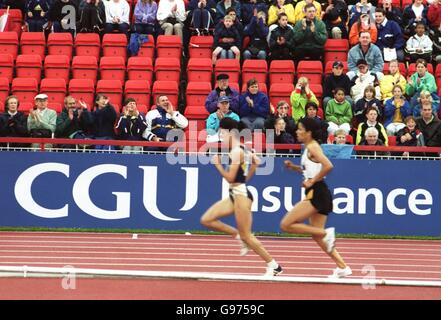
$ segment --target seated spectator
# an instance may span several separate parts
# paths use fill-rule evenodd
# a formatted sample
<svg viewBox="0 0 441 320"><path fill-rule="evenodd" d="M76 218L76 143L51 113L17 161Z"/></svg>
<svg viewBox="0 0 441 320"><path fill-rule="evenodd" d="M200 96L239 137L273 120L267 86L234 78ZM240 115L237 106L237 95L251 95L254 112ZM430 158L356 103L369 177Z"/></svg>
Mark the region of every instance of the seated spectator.
<svg viewBox="0 0 441 320"><path fill-rule="evenodd" d="M335 89L340 88L344 89L345 93L345 99L352 104L353 104L352 96L351 98L350 93L350 81L347 75L343 73L344 66L342 62L338 61L335 61L332 66L332 74L326 76L324 80L323 101L323 106L327 107L326 106L328 101L334 98Z"/></svg>
<svg viewBox="0 0 441 320"><path fill-rule="evenodd" d="M425 145L429 147L441 147L441 122L438 118L433 112L432 105L426 102L422 106L421 117L416 119L417 127L422 131L424 139ZM431 153L430 156L433 156ZM435 156L439 155L434 155Z"/></svg>
<svg viewBox="0 0 441 320"><path fill-rule="evenodd" d="M115 128L118 133L118 137L120 140L135 141L143 141L143 134L147 127L146 120L143 114L138 111L137 106L136 100L132 98L128 98L124 103L123 111ZM124 153L140 153L144 150L142 146L124 146L122 149Z"/></svg>
<svg viewBox="0 0 441 320"><path fill-rule="evenodd" d="M294 138L295 136L296 125L294 119L288 114L290 106L289 106L288 102L282 100L278 102L276 111L275 113L268 116L265 122L265 129L268 130L273 129L274 127L275 120L279 118L283 118L285 121L285 131L292 135Z"/></svg>
<svg viewBox="0 0 441 320"><path fill-rule="evenodd" d="M324 47L327 37L326 25L316 17L317 8L311 3L305 6L305 17L296 23L293 30L294 36L294 40L296 45L294 49L294 60L297 61L303 60L307 58L311 60L321 60L324 53ZM302 4L300 2L296 7Z"/></svg>
<svg viewBox="0 0 441 320"><path fill-rule="evenodd" d="M375 20L378 33L378 38L375 43L379 48L383 54L384 61L390 61L396 59L400 61L404 61L404 51L403 51L405 43L402 31L400 26L395 21L387 19L384 10L381 8L377 8L375 12Z"/></svg>
<svg viewBox="0 0 441 320"><path fill-rule="evenodd" d="M434 30L434 33L432 37L433 43L433 49L434 59L437 64L441 63L441 22L440 24L436 30Z"/></svg>
<svg viewBox="0 0 441 320"><path fill-rule="evenodd" d="M189 10L188 17L190 21L190 26L195 29L193 35L203 35L207 36L210 34L208 29L213 28L216 12L215 13L216 2L213 0L191 0L187 10Z"/></svg>
<svg viewBox="0 0 441 320"><path fill-rule="evenodd" d="M218 103L219 97L223 96L227 96L230 101L230 109L237 114L239 114L239 93L235 90L229 87L229 78L228 74L219 74L216 79L217 81L217 87L212 91L211 91L206 100L205 104L206 110L210 113L216 112L218 107Z"/></svg>
<svg viewBox="0 0 441 320"><path fill-rule="evenodd" d="M217 3L216 8L216 19L215 24L216 24L221 20L228 14L227 11L229 8L233 8L236 13L236 14L240 21L241 15L241 3L240 1L232 0L221 0Z"/></svg>
<svg viewBox="0 0 441 320"><path fill-rule="evenodd" d="M348 67L349 71L347 74L351 80L359 70L357 63L360 60L366 60L369 70L377 75L378 79L381 79L383 75L382 73L384 65L384 61L382 56L381 51L376 45L371 43L370 32L361 31L359 38L360 43L356 45L349 50L348 57Z"/></svg>
<svg viewBox="0 0 441 320"><path fill-rule="evenodd" d="M65 32L70 32L73 36L76 30L77 19L80 17L75 13L79 12L78 10L77 1L73 0L54 0L50 6L48 14L48 19L49 23L47 27L50 29L53 25L53 31L58 33Z"/></svg>
<svg viewBox="0 0 441 320"><path fill-rule="evenodd" d="M267 55L268 48L268 44L266 40L268 33L268 27L265 22L266 19L264 11L260 11L255 14L252 18L250 24L247 25L244 30L244 34L250 38L250 42L248 46L244 49L243 56L244 60L251 59L260 59L265 60Z"/></svg>
<svg viewBox="0 0 441 320"><path fill-rule="evenodd" d="M182 43L184 43L183 38L183 32L184 22L186 18L185 4L184 4L183 0L160 0L158 7L157 14L157 19L165 35L176 35L180 37Z"/></svg>
<svg viewBox="0 0 441 320"><path fill-rule="evenodd" d="M240 59L240 54L241 38L238 31L233 25L233 21L230 15L226 15L223 20L223 26L215 29L214 36L214 49L212 55L212 61L215 65L219 55L221 59Z"/></svg>
<svg viewBox="0 0 441 320"><path fill-rule="evenodd" d="M392 60L389 64L389 74L383 76L383 77L380 81L380 85L381 99L384 101L392 97L393 95L393 88L396 84L400 86L404 93L407 82L404 76L400 74L399 64L397 60Z"/></svg>
<svg viewBox="0 0 441 320"><path fill-rule="evenodd" d="M251 78L247 83L247 91L240 96L239 101L240 113L239 113L241 121L251 130L253 131L257 129L263 129L265 121L269 115L269 103L268 96L259 90L259 86L257 80Z"/></svg>
<svg viewBox="0 0 441 320"><path fill-rule="evenodd" d="M146 121L147 127L143 134L143 138L149 141L153 141L157 142L162 141L172 141L177 136L173 135L169 135L169 132L180 130L183 134L182 130L188 126L188 121L179 111L175 111L173 106L166 95L161 95L157 97L156 105L157 103L157 108L149 111L146 116Z"/></svg>
<svg viewBox="0 0 441 320"><path fill-rule="evenodd" d="M383 0L383 5L382 7L388 20L392 20L398 23L399 27L403 25L403 15L401 9L393 6L392 4L392 0Z"/></svg>
<svg viewBox="0 0 441 320"><path fill-rule="evenodd" d="M268 24L270 33L279 25L280 25L279 21L280 17L278 16L282 13L286 14L287 19L287 23L292 26L296 23L295 16L295 10L293 4L288 2L284 0L277 0L268 8Z"/></svg>
<svg viewBox="0 0 441 320"><path fill-rule="evenodd" d="M220 120L226 117L231 118L239 122L241 120L237 114L230 110L230 99L226 96L221 96L218 100L218 110L210 114L206 121L207 139L206 137L207 142L215 142L220 141L219 130Z"/></svg>
<svg viewBox="0 0 441 320"><path fill-rule="evenodd" d="M305 116L305 107L308 102L314 102L318 107L319 103L314 93L310 89L308 79L305 77L300 77L296 85L295 90L291 93L290 100L292 108L292 116L296 123L299 119Z"/></svg>
<svg viewBox="0 0 441 320"><path fill-rule="evenodd" d="M113 0L109 1L105 1L105 14L106 18L105 29L105 33L111 33L114 31L125 34L127 37L130 26L129 16L130 12L130 6L126 1L122 0Z"/></svg>
<svg viewBox="0 0 441 320"><path fill-rule="evenodd" d="M418 103L412 107L412 113L415 118L417 118L421 116L421 107L424 103L428 102L431 103L434 114L438 113L440 109L440 99L437 93L431 93L423 90L420 94L418 99Z"/></svg>
<svg viewBox="0 0 441 320"><path fill-rule="evenodd" d="M345 93L342 88L335 89L334 99L330 100L329 101L326 107L325 119L327 120L329 125L328 130L328 134L334 134L335 130L341 129L345 130L346 134L349 134L351 120L353 115L352 110L351 104L345 100Z"/></svg>
<svg viewBox="0 0 441 320"><path fill-rule="evenodd" d="M348 8L344 0L328 0L328 4L325 4L326 8L321 14L322 16L322 20L326 26L329 38L338 39L348 39L348 31L346 25L348 21Z"/></svg>
<svg viewBox="0 0 441 320"><path fill-rule="evenodd" d="M5 100L5 112L0 115L0 137L28 137L27 118L23 112L18 111L19 105L19 101L16 96L10 95ZM21 147L25 145L11 143L6 144L11 147Z"/></svg>
<svg viewBox="0 0 441 320"><path fill-rule="evenodd" d="M134 11L135 22L134 31L141 34L150 34L152 35L157 34L155 28L157 21L156 19L158 7L156 2L152 0L139 0L136 5Z"/></svg>
<svg viewBox="0 0 441 320"><path fill-rule="evenodd" d="M386 127L388 135L395 135L397 131L401 129L405 126L404 119L408 116L412 114L410 106L407 100L404 98L402 90L400 86L396 85L393 89L394 96L390 99L385 102L385 115L384 126Z"/></svg>
<svg viewBox="0 0 441 320"><path fill-rule="evenodd" d="M380 138L379 140L379 134L378 130L374 127L370 127L366 129L365 133L364 138L360 143L359 145L364 146L384 146L384 144ZM370 156L374 156L374 158L377 156L385 157L390 156L390 152L380 151L357 151L357 155Z"/></svg>
<svg viewBox="0 0 441 320"><path fill-rule="evenodd" d="M233 7L229 7L226 11L226 15L229 15L231 18L233 22L233 27L237 29L241 38L242 39L244 35L244 27L236 13L234 8ZM218 27L222 27L223 25L223 19L217 23L216 28Z"/></svg>
<svg viewBox="0 0 441 320"><path fill-rule="evenodd" d="M102 94L97 94L95 100L95 104L94 108L92 112L93 124L93 135L94 139L101 140L114 140L115 136L114 130L114 126L116 119L117 115L115 110L113 106L109 103L108 97ZM95 145L95 150L115 150L115 146L105 145Z"/></svg>
<svg viewBox="0 0 441 320"><path fill-rule="evenodd" d="M359 124L357 128L356 143L357 145L361 143L362 139L365 137L365 133L368 128L373 127L377 129L379 133L379 138L383 143L383 144L387 146L388 144L388 136L384 127L379 121L378 123L378 112L376 108L374 107L368 107L367 111L366 112L366 121L363 122Z"/></svg>
<svg viewBox="0 0 441 320"><path fill-rule="evenodd" d="M274 127L274 144L292 144L296 143L294 138L290 133L286 132L286 124L284 119L282 118L278 118L275 120ZM281 154L292 153L292 150L280 149L276 149L276 154Z"/></svg>
<svg viewBox="0 0 441 320"><path fill-rule="evenodd" d="M368 108L374 107L377 111L377 115L381 121L384 115L384 110L382 102L379 99L375 98L376 91L374 87L369 85L364 90L363 98L359 99L355 105L354 111L354 115L352 119L352 127L357 128L361 122L362 123L366 121L366 113Z"/></svg>
<svg viewBox="0 0 441 320"><path fill-rule="evenodd" d="M271 32L270 37L269 45L270 53L270 60L292 60L293 56L292 54L294 50L294 36L292 28L288 24L288 16L284 13L279 13L278 26Z"/></svg>
<svg viewBox="0 0 441 320"><path fill-rule="evenodd" d="M396 135L397 136L396 141L396 146L412 146L414 147L419 146L423 146L425 145L424 141L424 137L420 129L417 127L416 120L413 116L409 116L405 118L404 122L406 126L398 131ZM414 153L404 152L400 155L404 157L414 156L418 156L420 153Z"/></svg>
<svg viewBox="0 0 441 320"><path fill-rule="evenodd" d="M324 120L320 117L318 115L318 105L314 102L307 102L305 108L306 109L306 113L305 117L313 119L317 122L318 127L320 128L318 134L317 132L318 140L321 143L326 143L326 142L328 138L328 129L329 123Z"/></svg>
<svg viewBox="0 0 441 320"><path fill-rule="evenodd" d="M432 58L433 44L429 36L425 34L426 27L423 23L419 22L416 26L415 31L416 29L416 34L412 36L407 40L406 45L406 52L410 58L410 62L414 62L419 59L423 59L427 61L427 62L431 62Z"/></svg>
<svg viewBox="0 0 441 320"><path fill-rule="evenodd" d="M341 145L349 144L351 143L347 142L347 136L345 130L341 129L339 129L334 132L334 140L332 143L332 144ZM329 140L328 138L328 143L330 143Z"/></svg>
<svg viewBox="0 0 441 320"><path fill-rule="evenodd" d="M441 5L439 4L439 0L433 0L430 4L428 8L427 15L430 31L431 34L436 31L441 23Z"/></svg>
<svg viewBox="0 0 441 320"><path fill-rule="evenodd" d="M366 0L362 0L351 7L349 14L349 27L351 27L359 18L362 14L367 14L370 16L370 20L374 22L374 18L375 12L376 7Z"/></svg>
<svg viewBox="0 0 441 320"><path fill-rule="evenodd" d="M52 138L54 134L56 126L57 115L56 111L48 108L48 96L45 94L39 94L34 97L35 103L35 107L29 111L29 115L27 119L27 127L31 137L38 138ZM35 143L37 144L32 144L32 148L39 148L41 144ZM45 148L48 149L52 148L52 144L44 144Z"/></svg>
<svg viewBox="0 0 441 320"><path fill-rule="evenodd" d="M427 13L427 7L423 4L423 0L413 0L413 4L411 4L405 7L403 13L403 24L402 26L404 30L404 34L409 36L414 34L416 25L419 22L421 22L428 26Z"/></svg>
<svg viewBox="0 0 441 320"><path fill-rule="evenodd" d="M47 22L47 16L50 6L50 0L27 0L25 8L26 14L25 20L28 25L30 32L39 32L43 31L43 27Z"/></svg>
<svg viewBox="0 0 441 320"><path fill-rule="evenodd" d="M374 43L377 41L378 31L376 25L370 20L370 16L367 14L362 14L355 24L354 23L351 27L349 35L349 43L352 47L353 46L357 45L359 42L359 36L361 32L367 32L370 34L371 38L371 42Z"/></svg>
<svg viewBox="0 0 441 320"><path fill-rule="evenodd" d="M432 94L437 92L437 87L436 82L434 76L427 71L427 62L421 58L416 61L416 68L417 72L416 72L408 78L406 87L405 92L407 96L411 97L410 103L412 108L418 103L417 98L418 100L419 95L423 90L428 91Z"/></svg>
<svg viewBox="0 0 441 320"><path fill-rule="evenodd" d="M370 71L368 67L366 60L361 59L357 61L358 71L351 81L351 95L355 103L363 97L365 88L368 86L373 86L375 89L375 96L377 99L381 99L381 95L378 78L376 73Z"/></svg>
<svg viewBox="0 0 441 320"><path fill-rule="evenodd" d="M320 20L322 16L321 11L321 5L319 2L312 0L301 0L303 1L298 1L295 7L295 23L299 22L307 16L307 10L306 6L309 5L313 5L315 9L314 13L315 17L315 18ZM314 18L310 18L311 21Z"/></svg>
<svg viewBox="0 0 441 320"><path fill-rule="evenodd" d="M89 33L94 32L99 33L103 30L106 21L105 4L100 0L83 0L80 4L79 8L80 12L80 16L79 27L80 32Z"/></svg>
<svg viewBox="0 0 441 320"><path fill-rule="evenodd" d="M269 16L268 9L268 7L264 0L250 0L246 1L241 1L241 10L242 8L241 15L242 21L244 25L248 25L251 21L256 12L258 12L262 11L265 15L265 16ZM277 16L276 14L275 21L277 21Z"/></svg>

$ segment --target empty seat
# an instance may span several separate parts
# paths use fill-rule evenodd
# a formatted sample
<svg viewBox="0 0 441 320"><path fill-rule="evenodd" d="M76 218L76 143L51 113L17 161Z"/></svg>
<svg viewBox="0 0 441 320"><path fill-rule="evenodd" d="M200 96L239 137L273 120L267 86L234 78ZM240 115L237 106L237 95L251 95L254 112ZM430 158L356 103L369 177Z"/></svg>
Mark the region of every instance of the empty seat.
<svg viewBox="0 0 441 320"><path fill-rule="evenodd" d="M270 80L270 84L283 83L293 83L294 81L295 66L293 60L273 60L270 65L269 76Z"/></svg>
<svg viewBox="0 0 441 320"><path fill-rule="evenodd" d="M120 80L99 80L97 83L96 90L96 94L102 94L106 95L109 99L110 104L114 106L116 111L119 112L122 105L122 96L123 92L122 83Z"/></svg>
<svg viewBox="0 0 441 320"><path fill-rule="evenodd" d="M72 58L73 44L73 39L71 33L67 32L61 33L50 33L48 37L47 43L48 49L48 54L53 55L65 55L69 57L69 62Z"/></svg>
<svg viewBox="0 0 441 320"><path fill-rule="evenodd" d="M10 84L12 82L13 74L14 63L13 58L11 54L0 54L0 77L3 78L7 78Z"/></svg>
<svg viewBox="0 0 441 320"><path fill-rule="evenodd" d="M62 55L49 55L45 57L44 66L44 70L45 78L55 79L59 78L64 79L65 83L67 84L69 80L70 64L68 56Z"/></svg>
<svg viewBox="0 0 441 320"><path fill-rule="evenodd" d="M177 83L173 81L155 81L153 85L152 93L153 97L153 103L155 104L158 96L162 95L166 95L167 96L169 100L175 108L175 111L178 106L178 102L179 88Z"/></svg>
<svg viewBox="0 0 441 320"><path fill-rule="evenodd" d="M254 78L260 83L265 83L266 85L267 78L268 66L266 60L254 60L248 59L250 60L245 60L242 67L242 86L246 85L246 84L250 79Z"/></svg>
<svg viewBox="0 0 441 320"><path fill-rule="evenodd" d="M140 105L150 106L150 96L151 98L150 84L148 81L144 80L128 80L127 82L126 80L124 92L125 99L130 98L134 98L139 106Z"/></svg>
<svg viewBox="0 0 441 320"><path fill-rule="evenodd" d="M72 63L72 79L88 79L92 80L94 85L96 84L98 71L98 66L97 59L93 56L74 56Z"/></svg>
<svg viewBox="0 0 441 320"><path fill-rule="evenodd" d="M214 40L213 36L193 36L190 38L189 47L189 54L190 58L207 58L211 59L212 57L212 49L214 41Z"/></svg>
<svg viewBox="0 0 441 320"><path fill-rule="evenodd" d="M174 81L179 82L181 69L180 64L180 60L177 58L168 58L170 57L162 58L158 57L155 61L155 68L154 66L155 74L155 79L158 81Z"/></svg>
<svg viewBox="0 0 441 320"><path fill-rule="evenodd" d="M288 110L290 115L291 115L292 109L291 111L291 106L290 97L293 90L294 92L294 85L290 83L281 84L277 83L271 85L269 95L270 104L271 104L275 107L276 107L278 103L282 100L286 101L290 106Z"/></svg>
<svg viewBox="0 0 441 320"><path fill-rule="evenodd" d="M40 87L40 93L44 93L48 95L49 99L48 100L49 103L54 104L59 104L64 105L64 99L66 95L66 83L64 79L42 79Z"/></svg>
<svg viewBox="0 0 441 320"><path fill-rule="evenodd" d="M76 56L91 56L95 57L97 62L100 56L100 51L101 47L99 35L94 33L78 33L75 38L75 46Z"/></svg>
<svg viewBox="0 0 441 320"><path fill-rule="evenodd" d="M36 78L14 78L12 82L11 90L13 95L17 96L17 97L21 104L25 102L33 104L34 102L34 98L38 92L38 84Z"/></svg>
<svg viewBox="0 0 441 320"><path fill-rule="evenodd" d="M10 54L13 58L15 60L17 56L18 52L18 36L16 32L0 32L0 54Z"/></svg>
<svg viewBox="0 0 441 320"><path fill-rule="evenodd" d="M212 73L213 71L212 60L207 58L190 58L187 67L187 72L188 82L205 82L212 83Z"/></svg>
<svg viewBox="0 0 441 320"><path fill-rule="evenodd" d="M186 95L186 105L189 106L201 106L205 111L205 102L209 93L211 92L212 88L210 83L206 82L189 82L187 86Z"/></svg>
<svg viewBox="0 0 441 320"><path fill-rule="evenodd" d="M122 57L125 62L127 59L127 37L123 34L115 34L111 33L113 34L105 34L103 38L102 44L103 52L103 56L118 57Z"/></svg>
<svg viewBox="0 0 441 320"><path fill-rule="evenodd" d="M328 39L325 44L324 49L325 53L324 54L324 60L325 64L329 61L347 61L347 57L349 49L349 41L346 39Z"/></svg>
<svg viewBox="0 0 441 320"><path fill-rule="evenodd" d="M87 105L89 110L91 110L94 104L94 82L90 79L71 79L69 83L69 89L68 87L69 94L77 100L84 101Z"/></svg>
<svg viewBox="0 0 441 320"><path fill-rule="evenodd" d="M40 56L36 55L18 55L16 62L16 73L17 77L24 78L34 78L40 84L41 78L42 62Z"/></svg>
<svg viewBox="0 0 441 320"><path fill-rule="evenodd" d="M308 78L310 84L321 84L322 82L323 70L323 66L321 61L300 61L297 66L297 78L304 77Z"/></svg>
<svg viewBox="0 0 441 320"><path fill-rule="evenodd" d="M148 57L129 57L127 66L128 78L130 80L145 80L152 84L152 78L153 68L152 59Z"/></svg>
<svg viewBox="0 0 441 320"><path fill-rule="evenodd" d="M215 70L215 78L220 74L228 74L229 76L229 82L239 83L240 65L239 60L235 59L220 59L216 61Z"/></svg>
<svg viewBox="0 0 441 320"><path fill-rule="evenodd" d="M180 37L175 35L160 35L157 39L157 46L156 44L157 52L157 57L171 57L180 59L181 57L182 47L182 43Z"/></svg>
<svg viewBox="0 0 441 320"><path fill-rule="evenodd" d="M41 56L41 60L44 60L45 56L45 50L46 42L45 37L43 32L25 32L21 34L20 42L21 54L33 54Z"/></svg>
<svg viewBox="0 0 441 320"><path fill-rule="evenodd" d="M155 47L154 38L153 36L149 34L148 37L148 41L142 44L140 47L137 57L146 57L152 59L154 59L154 53Z"/></svg>
<svg viewBox="0 0 441 320"><path fill-rule="evenodd" d="M112 57L108 56L109 57L102 57L100 61L100 78L103 80L119 80L123 84L125 80L125 72L126 68L125 65L125 61L122 57L116 56Z"/></svg>
<svg viewBox="0 0 441 320"><path fill-rule="evenodd" d="M2 77L0 77L0 111L3 112L4 110L4 104L6 99L9 95L9 79Z"/></svg>

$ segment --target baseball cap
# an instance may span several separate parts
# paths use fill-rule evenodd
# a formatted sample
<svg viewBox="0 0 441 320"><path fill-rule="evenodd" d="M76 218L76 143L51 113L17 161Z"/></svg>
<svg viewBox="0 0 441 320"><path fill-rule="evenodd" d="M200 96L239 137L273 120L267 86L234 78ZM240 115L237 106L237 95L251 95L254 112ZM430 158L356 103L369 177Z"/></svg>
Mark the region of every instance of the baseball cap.
<svg viewBox="0 0 441 320"><path fill-rule="evenodd" d="M229 79L229 75L227 74L219 74L216 79L216 80L220 80Z"/></svg>
<svg viewBox="0 0 441 320"><path fill-rule="evenodd" d="M230 102L230 100L228 96L223 96L219 97L218 101L219 103L226 102Z"/></svg>
<svg viewBox="0 0 441 320"><path fill-rule="evenodd" d="M48 96L45 94L39 94L35 96L34 99L35 100L39 99L40 100L48 99Z"/></svg>
<svg viewBox="0 0 441 320"><path fill-rule="evenodd" d="M340 61L335 61L332 66L332 68L336 68L340 67L343 68L344 66L342 62Z"/></svg>

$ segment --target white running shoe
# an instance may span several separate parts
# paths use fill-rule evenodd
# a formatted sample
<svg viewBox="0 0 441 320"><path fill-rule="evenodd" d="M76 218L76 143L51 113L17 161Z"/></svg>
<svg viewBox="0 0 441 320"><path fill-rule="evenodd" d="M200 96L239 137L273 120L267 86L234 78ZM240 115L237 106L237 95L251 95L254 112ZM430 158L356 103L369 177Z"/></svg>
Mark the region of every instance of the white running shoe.
<svg viewBox="0 0 441 320"><path fill-rule="evenodd" d="M264 276L267 277L271 277L279 275L283 273L283 270L279 264L277 268L267 267Z"/></svg>
<svg viewBox="0 0 441 320"><path fill-rule="evenodd" d="M336 279L340 278L343 278L352 275L352 271L350 267L348 266L344 267L346 268L340 268L338 267L333 270L333 274L327 277L330 278Z"/></svg>
<svg viewBox="0 0 441 320"><path fill-rule="evenodd" d="M239 233L236 237L236 238L240 243L241 248L240 249L240 256L245 256L249 252L249 248L247 244L242 240L241 239L239 235Z"/></svg>
<svg viewBox="0 0 441 320"><path fill-rule="evenodd" d="M323 239L326 244L328 253L331 253L335 246L335 228L332 227L330 228L325 229L326 233L325 237Z"/></svg>

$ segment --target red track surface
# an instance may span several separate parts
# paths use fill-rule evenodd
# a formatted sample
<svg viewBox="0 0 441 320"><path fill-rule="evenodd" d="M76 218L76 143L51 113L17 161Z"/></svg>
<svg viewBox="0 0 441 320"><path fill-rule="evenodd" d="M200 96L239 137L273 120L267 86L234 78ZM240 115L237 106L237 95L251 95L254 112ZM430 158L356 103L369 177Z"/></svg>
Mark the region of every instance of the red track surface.
<svg viewBox="0 0 441 320"><path fill-rule="evenodd" d="M253 252L245 257L238 256L238 245L236 241L225 236L139 235L139 239L131 239L131 234L57 233L17 232L0 232L0 266L32 266L63 267L68 265L79 268L114 269L156 271L184 271L258 275L263 273L265 265ZM143 279L76 279L76 290L62 290L61 279L9 278L0 278L0 287L10 289L0 291L0 299L192 299L420 299L441 299L441 288L376 286L376 290L364 290L361 285L347 285L208 281ZM338 239L337 248L353 270L353 277L364 278L363 267L376 272L370 276L388 279L441 281L441 241L381 240ZM335 266L330 259L309 239L263 238L262 243L284 268L284 276L326 277Z"/></svg>

